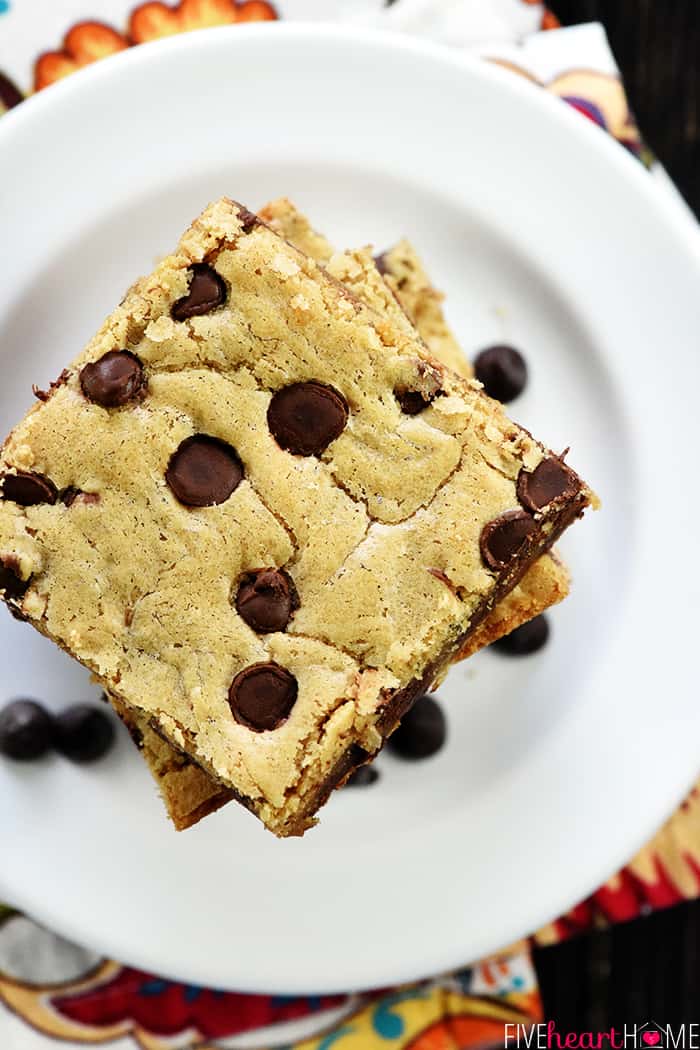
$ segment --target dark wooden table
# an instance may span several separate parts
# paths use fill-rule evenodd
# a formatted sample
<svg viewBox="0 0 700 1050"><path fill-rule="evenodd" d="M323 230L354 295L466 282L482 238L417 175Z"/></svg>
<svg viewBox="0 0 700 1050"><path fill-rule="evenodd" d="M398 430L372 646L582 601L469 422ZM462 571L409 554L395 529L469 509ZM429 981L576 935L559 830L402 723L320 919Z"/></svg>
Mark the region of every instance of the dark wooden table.
<svg viewBox="0 0 700 1050"><path fill-rule="evenodd" d="M661 1025L700 1022L700 902L689 902L629 923L619 925L535 952L535 963L543 997L546 1019L555 1021L560 1031L601 1031L654 1020Z"/></svg>
<svg viewBox="0 0 700 1050"><path fill-rule="evenodd" d="M661 1025L700 1022L700 902L694 902L534 953L548 1019L555 1020L559 1029L595 1031L654 1020ZM595 19L604 23L626 83L630 100L644 135L695 211L700 215L700 0L550 0L550 6L566 25ZM698 741L698 765L700 770L700 745Z"/></svg>

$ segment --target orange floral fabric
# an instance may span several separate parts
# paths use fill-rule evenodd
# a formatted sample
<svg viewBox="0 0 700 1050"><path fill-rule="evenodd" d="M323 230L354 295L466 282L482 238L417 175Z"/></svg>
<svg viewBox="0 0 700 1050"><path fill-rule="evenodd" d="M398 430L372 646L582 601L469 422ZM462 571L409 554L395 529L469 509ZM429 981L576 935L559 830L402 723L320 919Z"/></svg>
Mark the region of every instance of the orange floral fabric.
<svg viewBox="0 0 700 1050"><path fill-rule="evenodd" d="M127 48L129 44L124 36L109 26L95 21L86 21L73 26L66 34L61 49L47 52L39 56L35 64L34 81L34 90L40 90L93 62L111 55Z"/></svg>
<svg viewBox="0 0 700 1050"><path fill-rule="evenodd" d="M40 55L35 64L33 88L38 91L93 62L133 46L179 33L205 28L242 23L277 20L279 16L275 6L265 0L183 0L176 4L167 4L158 0L152 0L135 8L131 13L124 34L104 23L91 20L80 22L69 29L60 48Z"/></svg>

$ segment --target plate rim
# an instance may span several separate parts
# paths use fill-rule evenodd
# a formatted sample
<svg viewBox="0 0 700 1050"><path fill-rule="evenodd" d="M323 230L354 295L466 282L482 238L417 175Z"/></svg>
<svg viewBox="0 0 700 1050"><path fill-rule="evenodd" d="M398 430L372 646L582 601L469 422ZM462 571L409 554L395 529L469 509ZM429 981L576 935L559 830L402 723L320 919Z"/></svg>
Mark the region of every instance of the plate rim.
<svg viewBox="0 0 700 1050"><path fill-rule="evenodd" d="M604 150L612 164L635 181L655 209L663 211L679 237L700 264L700 236L696 236L696 218L672 182L673 191L665 192L653 180L648 169L604 129L586 119L548 92L545 85L533 82L493 60L450 46L388 28L360 27L354 24L317 20L291 22L244 23L193 30L139 44L100 59L30 96L4 114L0 127L0 149L7 134L13 134L15 126L40 115L42 109L60 104L62 97L89 89L90 82L115 76L121 66L125 69L182 50L190 51L196 46L204 49L223 39L242 42L273 35L304 40L341 40L358 45L382 45L459 68L475 71L543 110L589 142L592 149Z"/></svg>

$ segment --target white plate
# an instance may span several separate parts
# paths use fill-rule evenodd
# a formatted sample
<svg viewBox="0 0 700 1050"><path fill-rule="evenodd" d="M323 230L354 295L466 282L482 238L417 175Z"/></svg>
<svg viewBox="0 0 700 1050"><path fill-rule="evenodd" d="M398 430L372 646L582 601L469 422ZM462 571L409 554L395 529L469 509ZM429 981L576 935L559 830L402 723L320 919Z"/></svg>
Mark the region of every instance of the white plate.
<svg viewBox="0 0 700 1050"><path fill-rule="evenodd" d="M54 759L27 768L0 763L1 895L67 935L133 963L193 981L259 991L303 992L358 988L404 980L467 962L532 930L590 892L637 849L679 801L697 773L700 714L696 686L697 544L698 254L693 227L677 203L663 198L642 166L580 117L514 75L414 41L318 27L267 26L203 32L134 50L69 79L3 118L0 128L0 350L3 366L0 424L6 430L30 402L30 383L46 384L85 342L134 276L148 268L208 200L227 193L255 208L272 196L288 193L338 244L387 243L408 232L448 295L450 317L469 352L502 338L525 348L532 382L513 413L556 448L572 445L571 459L603 496L604 510L574 527L563 546L576 576L573 597L555 614L553 643L539 656L513 663L488 652L453 671L441 692L450 722L450 745L435 759L409 766L384 755L377 787L338 794L323 812L322 825L300 841L278 842L233 804L183 836L171 832L142 764L125 736L109 761L84 770ZM86 675L29 629L5 616L1 620L2 701L21 692L57 705L95 695Z"/></svg>

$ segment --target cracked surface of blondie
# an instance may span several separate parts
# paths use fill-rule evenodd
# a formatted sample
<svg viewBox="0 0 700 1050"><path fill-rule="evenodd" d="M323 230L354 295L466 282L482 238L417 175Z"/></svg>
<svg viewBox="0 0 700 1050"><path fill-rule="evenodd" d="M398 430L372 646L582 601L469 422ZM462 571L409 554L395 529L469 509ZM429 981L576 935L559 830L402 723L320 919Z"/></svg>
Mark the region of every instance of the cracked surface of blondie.
<svg viewBox="0 0 700 1050"><path fill-rule="evenodd" d="M411 242L404 238L377 256L374 260L390 291L435 358L464 378L473 377L473 368L446 320L442 306L444 295L433 285L417 252ZM329 263L336 251L332 245L286 197L268 203L259 214L279 234L312 258L322 263Z"/></svg>
<svg viewBox="0 0 700 1050"><path fill-rule="evenodd" d="M13 431L3 447L0 540L4 596L19 613L88 666L115 697L144 712L169 740L189 753L281 835L302 831L346 764L376 751L411 693L437 674L478 621L589 501L590 494L577 476L510 421L477 387L440 370L410 334L386 322L239 206L225 199L208 208L151 276L138 282L53 390ZM264 569L285 574L298 597L283 630L264 631L244 620L238 592Z"/></svg>

